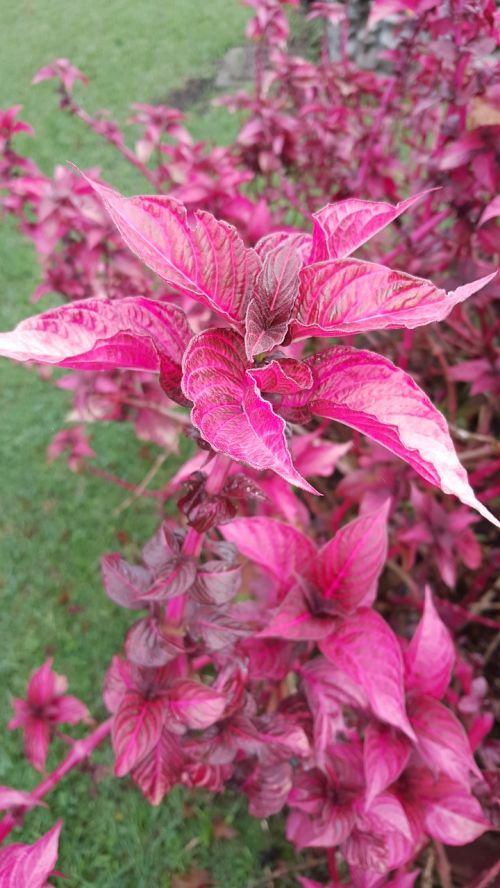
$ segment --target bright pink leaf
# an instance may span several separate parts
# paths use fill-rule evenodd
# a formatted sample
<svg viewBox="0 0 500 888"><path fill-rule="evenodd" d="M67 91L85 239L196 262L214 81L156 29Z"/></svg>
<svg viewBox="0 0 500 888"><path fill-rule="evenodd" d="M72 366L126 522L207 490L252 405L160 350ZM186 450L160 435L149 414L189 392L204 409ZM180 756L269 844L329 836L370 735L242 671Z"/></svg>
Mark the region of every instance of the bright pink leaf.
<svg viewBox="0 0 500 888"><path fill-rule="evenodd" d="M381 329L413 328L444 319L454 307L485 286L495 277L495 273L460 287L449 293L426 280L374 263L351 259L344 259L310 265L302 270L300 291L296 304L296 316L289 330L293 339L311 336L341 336Z"/></svg>
<svg viewBox="0 0 500 888"><path fill-rule="evenodd" d="M37 806L44 806L43 802L33 797L29 792L18 790L5 786L0 786L0 810L6 810L10 808L23 807L28 809Z"/></svg>
<svg viewBox="0 0 500 888"><path fill-rule="evenodd" d="M175 726L180 726L182 730L186 728L195 729L204 729L215 723L221 716L225 708L226 699L223 694L199 682L184 679L174 685L168 695L168 726L173 731Z"/></svg>
<svg viewBox="0 0 500 888"><path fill-rule="evenodd" d="M454 714L447 708L432 697L420 695L410 695L408 702L408 715L418 740L417 748L426 764L437 774L442 773L468 788L470 784L470 772L474 773L477 777L482 777L474 760L465 730Z"/></svg>
<svg viewBox="0 0 500 888"><path fill-rule="evenodd" d="M453 493L464 503L471 506L497 526L500 522L477 500L457 456L444 418L410 376L382 356L371 352L344 346L332 348L317 354L307 361L313 372L315 382L312 395L304 394L284 396L283 407L295 409L306 406L311 412L343 423L365 434L403 459L427 481L438 486L446 493Z"/></svg>
<svg viewBox="0 0 500 888"><path fill-rule="evenodd" d="M384 566L387 552L387 517L390 500L380 508L355 519L340 529L331 541L320 550L315 566L315 580L324 597L335 602L341 612L350 613L362 604L368 606L372 604L376 596L378 580Z"/></svg>
<svg viewBox="0 0 500 888"><path fill-rule="evenodd" d="M445 844L459 846L470 843L492 827L485 818L478 800L460 785L443 776L426 795L425 806L425 829L433 838Z"/></svg>
<svg viewBox="0 0 500 888"><path fill-rule="evenodd" d="M392 727L371 721L368 725L365 732L363 752L364 752L364 766L367 789L366 794L366 803L368 808L374 799L394 782L400 775L406 766L411 750L411 745L406 737Z"/></svg>
<svg viewBox="0 0 500 888"><path fill-rule="evenodd" d="M164 797L181 778L184 762L177 736L164 728L157 743L149 753L132 771L132 777L150 803L155 806L159 805Z"/></svg>
<svg viewBox="0 0 500 888"><path fill-rule="evenodd" d="M123 697L113 722L112 739L115 756L115 774L119 777L123 776L138 764L154 747L159 739L167 711L164 697L147 699L134 690L128 690Z"/></svg>
<svg viewBox="0 0 500 888"><path fill-rule="evenodd" d="M246 359L241 336L227 329L206 330L193 339L185 354L184 361L183 392L194 404L191 416L192 422L214 449L259 470L271 469L288 481L311 493L317 493L295 469L285 440L285 421L275 414L270 403L260 396L256 383L246 373Z"/></svg>
<svg viewBox="0 0 500 888"><path fill-rule="evenodd" d="M329 637L319 644L322 653L340 670L356 683L365 694L374 713L380 720L400 729L410 738L414 740L414 733L406 715L404 699L403 661L399 642L390 628L380 615L373 611L364 608L343 621L338 629Z"/></svg>
<svg viewBox="0 0 500 888"><path fill-rule="evenodd" d="M270 351L282 342L285 337L299 287L299 273L302 262L292 239L287 239L266 255L261 272L257 278L255 292L248 305L246 317L245 349L250 361L259 353Z"/></svg>
<svg viewBox="0 0 500 888"><path fill-rule="evenodd" d="M261 391L284 394L290 394L311 389L313 382L311 370L305 363L291 359L286 358L278 360L272 360L267 364L247 370L247 374L253 378Z"/></svg>
<svg viewBox="0 0 500 888"><path fill-rule="evenodd" d="M183 311L175 306L141 297L125 297L118 300L96 299L83 300L64 305L23 321L12 332L0 333L0 354L18 361L30 361L83 370L99 370L122 369L160 371L162 364L180 374L181 358L192 334Z"/></svg>
<svg viewBox="0 0 500 888"><path fill-rule="evenodd" d="M304 534L292 526L267 517L251 517L249 518L237 518L220 528L225 539L235 544L242 554L273 575L283 588L290 588L296 577L300 577L305 571L309 571L316 556L316 549L313 542Z"/></svg>
<svg viewBox="0 0 500 888"><path fill-rule="evenodd" d="M349 199L329 204L313 215L314 222L313 237L313 247L310 263L331 259L343 258L348 256L422 198L426 192L422 192L394 206L388 203L354 199Z"/></svg>
<svg viewBox="0 0 500 888"><path fill-rule="evenodd" d="M272 615L269 623L258 636L262 638L270 637L292 640L319 640L325 638L331 633L335 626L334 617L330 612L320 613L320 601L315 609L315 591L307 588L305 584L298 582L288 593L276 612Z"/></svg>
<svg viewBox="0 0 500 888"><path fill-rule="evenodd" d="M180 293L189 295L206 305L227 320L242 327L248 302L251 297L261 264L254 250L247 248L233 226L218 220L209 213L197 210L194 214L194 225L190 226L184 206L176 200L160 195L124 197L117 192L84 176L100 197L127 246L149 267Z"/></svg>
<svg viewBox="0 0 500 888"><path fill-rule="evenodd" d="M57 860L59 838L62 826L62 821L58 821L50 831L32 845L17 843L12 844L0 850L0 882L1 888L45 888L48 878L55 867Z"/></svg>
<svg viewBox="0 0 500 888"><path fill-rule="evenodd" d="M438 615L433 603L431 590L427 587L425 591L425 603L422 617L404 655L406 668L406 687L439 699L443 696L449 684L455 660L455 650L453 641L448 630Z"/></svg>

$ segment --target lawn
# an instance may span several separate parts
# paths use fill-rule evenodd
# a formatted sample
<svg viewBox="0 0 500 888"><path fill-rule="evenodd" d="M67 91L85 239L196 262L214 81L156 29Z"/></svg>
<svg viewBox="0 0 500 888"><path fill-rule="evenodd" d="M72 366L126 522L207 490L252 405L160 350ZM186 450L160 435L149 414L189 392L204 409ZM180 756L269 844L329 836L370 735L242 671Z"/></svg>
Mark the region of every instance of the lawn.
<svg viewBox="0 0 500 888"><path fill-rule="evenodd" d="M0 692L2 724L10 717L10 697L21 694L30 670L51 655L56 669L69 677L71 691L82 697L97 719L102 718L101 683L106 665L121 642L129 617L105 598L99 576L99 556L120 546L128 555L146 539L159 520L150 502L138 502L117 516L112 513L124 498L124 492L92 477L71 474L63 463L46 464L46 446L65 420L66 396L39 379L35 371L5 363L1 364L2 418L0 433L2 507L0 521ZM68 159L84 167L98 164L113 185L133 191L145 187L114 153L78 123L57 111L53 83L30 87L33 72L56 57L67 56L91 78L83 99L90 109L107 108L123 122L131 102L158 102L191 77L208 77L227 48L241 43L246 11L234 0L142 0L108 0L104 4L95 0L20 0L2 8L2 54L0 58L0 107L23 102L24 116L38 131L28 150L45 171ZM173 874L189 872L193 866L207 870L214 885L247 886L262 879L263 869L273 863L273 826L249 818L241 801L231 797L224 800L174 793L160 808L151 808L127 779L119 781L111 777L111 752L106 748L93 758L101 766L86 775L72 774L50 798L50 811L40 810L29 815L21 837L33 841L59 817L64 818L59 867L66 875L67 888L162 888L171 885ZM28 300L39 278L33 251L4 220L0 229L0 263L2 282L0 329L6 329L34 311ZM154 458L154 447L139 450L129 427L99 425L92 439L102 467L138 483ZM27 789L39 779L20 754L20 736L2 730L0 748L0 783ZM191 109L195 134L227 138L232 126L222 110L216 114L204 105ZM235 829L234 838L218 839L222 818ZM157 483L169 477L173 463L164 466ZM48 767L55 765L62 747L52 751Z"/></svg>

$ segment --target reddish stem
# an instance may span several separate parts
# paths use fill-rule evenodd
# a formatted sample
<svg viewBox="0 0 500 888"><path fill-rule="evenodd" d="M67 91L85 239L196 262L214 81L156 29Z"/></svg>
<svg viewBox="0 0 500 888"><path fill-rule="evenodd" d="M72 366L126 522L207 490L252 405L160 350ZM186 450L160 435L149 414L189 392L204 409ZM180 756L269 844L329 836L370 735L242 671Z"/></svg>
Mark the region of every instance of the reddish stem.
<svg viewBox="0 0 500 888"><path fill-rule="evenodd" d="M75 767L90 756L109 734L114 720L110 718L101 724L90 734L82 740L76 740L65 759L31 792L31 796L38 802L56 787L59 782ZM0 822L0 844L6 838L15 827L21 824L25 814L18 814L8 813Z"/></svg>
<svg viewBox="0 0 500 888"><path fill-rule="evenodd" d="M137 492L137 485L131 483L124 480L105 470L89 465L87 470L94 476L109 481L122 488L135 493ZM144 490L140 495L161 500L165 499L164 493L161 491L154 491Z"/></svg>

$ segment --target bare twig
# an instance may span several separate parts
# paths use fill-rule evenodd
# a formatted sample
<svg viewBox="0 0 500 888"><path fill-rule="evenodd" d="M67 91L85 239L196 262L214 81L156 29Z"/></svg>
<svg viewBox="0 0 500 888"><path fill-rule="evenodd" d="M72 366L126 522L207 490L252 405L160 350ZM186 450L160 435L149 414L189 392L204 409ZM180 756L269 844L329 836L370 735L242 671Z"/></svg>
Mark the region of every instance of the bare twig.
<svg viewBox="0 0 500 888"><path fill-rule="evenodd" d="M166 460L168 454L164 452L159 454L153 464L140 483L135 489L133 493L122 502L113 512L113 516L116 517L128 508L138 498L146 493L146 489L148 485L156 475Z"/></svg>

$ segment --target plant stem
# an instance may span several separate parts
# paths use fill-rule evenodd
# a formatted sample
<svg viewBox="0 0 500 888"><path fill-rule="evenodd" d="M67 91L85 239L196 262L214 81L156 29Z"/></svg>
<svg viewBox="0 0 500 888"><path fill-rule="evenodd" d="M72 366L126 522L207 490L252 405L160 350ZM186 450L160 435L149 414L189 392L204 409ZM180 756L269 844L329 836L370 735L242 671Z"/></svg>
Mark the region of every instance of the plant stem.
<svg viewBox="0 0 500 888"><path fill-rule="evenodd" d="M39 801L55 788L60 781L75 767L90 756L96 748L110 734L113 721L110 717L98 726L94 731L82 740L76 740L66 758L30 793L34 800ZM21 824L25 813L20 814L8 813L0 822L0 844L6 838L15 827Z"/></svg>

